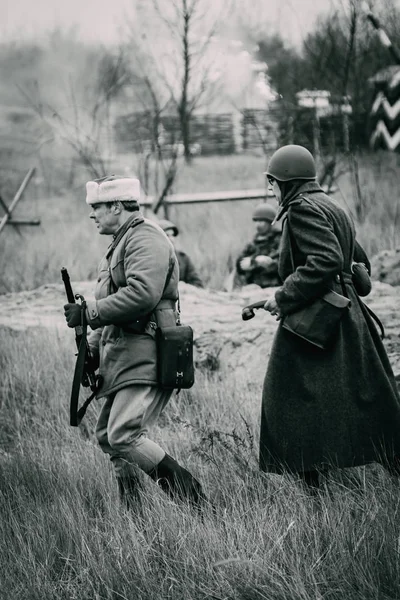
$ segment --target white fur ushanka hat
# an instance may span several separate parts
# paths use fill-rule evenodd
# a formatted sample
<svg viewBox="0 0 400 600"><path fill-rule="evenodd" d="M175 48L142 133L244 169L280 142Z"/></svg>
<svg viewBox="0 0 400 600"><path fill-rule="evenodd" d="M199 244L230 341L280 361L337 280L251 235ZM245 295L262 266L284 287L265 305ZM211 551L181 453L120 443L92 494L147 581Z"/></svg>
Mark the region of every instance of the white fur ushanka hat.
<svg viewBox="0 0 400 600"><path fill-rule="evenodd" d="M104 203L113 202L117 200L124 201L135 201L139 202L140 198L140 181L135 178L117 178L111 179L98 183L95 181L90 181L86 183L86 204L91 205L98 203Z"/></svg>

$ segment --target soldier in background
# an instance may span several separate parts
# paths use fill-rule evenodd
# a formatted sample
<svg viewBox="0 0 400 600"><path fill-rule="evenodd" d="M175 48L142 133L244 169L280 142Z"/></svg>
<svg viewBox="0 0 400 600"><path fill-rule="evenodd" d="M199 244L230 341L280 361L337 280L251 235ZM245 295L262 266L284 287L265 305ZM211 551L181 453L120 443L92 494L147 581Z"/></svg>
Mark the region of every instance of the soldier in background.
<svg viewBox="0 0 400 600"><path fill-rule="evenodd" d="M281 280L278 273L279 244L281 235L280 231L273 230L272 223L276 215L275 209L270 205L266 203L262 203L255 208L253 212L252 219L255 223L256 227L256 234L252 242L247 245L239 256L236 263L236 271L235 284L241 286L251 284L255 284L263 288L281 285Z"/></svg>
<svg viewBox="0 0 400 600"><path fill-rule="evenodd" d="M176 255L178 259L179 267L179 280L197 287L203 288L204 285L198 274L192 261L186 253L176 248L175 239L178 235L179 231L176 225L170 221L165 219L160 219L156 222L164 231L168 236L174 245Z"/></svg>

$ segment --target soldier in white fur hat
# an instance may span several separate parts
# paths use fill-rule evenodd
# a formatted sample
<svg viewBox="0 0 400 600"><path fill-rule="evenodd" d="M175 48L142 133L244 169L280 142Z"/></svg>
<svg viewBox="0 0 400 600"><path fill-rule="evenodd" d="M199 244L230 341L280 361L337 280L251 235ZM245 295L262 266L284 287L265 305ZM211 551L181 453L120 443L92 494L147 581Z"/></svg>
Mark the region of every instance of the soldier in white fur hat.
<svg viewBox="0 0 400 600"><path fill-rule="evenodd" d="M110 177L86 183L87 196L86 201L91 209L90 216L101 235L113 235L113 243L100 263L94 301L88 301L84 316L92 331L89 337L90 350L99 367L103 382L97 397L105 399L96 425L96 435L101 449L110 456L116 473L120 494L129 507L138 499L138 479L135 473L136 466L146 473L174 498L186 499L197 505L205 499L200 483L157 444L147 437L147 428L154 424L169 400L172 392L161 389L157 380L157 358L155 336L156 326L176 325L177 319L176 307L179 275L178 264L173 245L159 226L143 217L139 210L140 184L138 179ZM81 323L82 309L79 304L66 304L64 308L68 327L75 327Z"/></svg>

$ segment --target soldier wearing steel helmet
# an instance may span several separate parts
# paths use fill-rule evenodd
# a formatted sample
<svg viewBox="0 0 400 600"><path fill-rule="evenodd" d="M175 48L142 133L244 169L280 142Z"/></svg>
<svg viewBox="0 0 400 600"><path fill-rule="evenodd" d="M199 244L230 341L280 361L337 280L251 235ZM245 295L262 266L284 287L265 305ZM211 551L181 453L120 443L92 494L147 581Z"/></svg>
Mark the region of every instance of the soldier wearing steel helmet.
<svg viewBox="0 0 400 600"><path fill-rule="evenodd" d="M281 281L278 272L278 260L279 254L280 232L273 228L272 225L276 215L276 211L269 203L260 203L253 211L252 218L256 228L256 233L252 242L247 245L239 256L236 262L236 281L238 285L256 284L263 288L280 285Z"/></svg>
<svg viewBox="0 0 400 600"><path fill-rule="evenodd" d="M277 219L283 222L279 262L279 274L283 282L264 306L279 322L268 363L263 390L260 441L260 468L265 471L280 473L287 471L299 474L309 485L318 486L318 471L331 467L351 467L379 461L393 474L400 474L400 401L393 372L378 331L369 311L360 299L355 287L351 270L357 247L354 225L350 216L335 200L327 196L316 181L316 167L312 154L305 148L296 144L280 147L272 156L265 174L279 204ZM298 311L324 295L329 289L350 299L352 305L341 320L332 345L324 351L282 327L285 316Z"/></svg>

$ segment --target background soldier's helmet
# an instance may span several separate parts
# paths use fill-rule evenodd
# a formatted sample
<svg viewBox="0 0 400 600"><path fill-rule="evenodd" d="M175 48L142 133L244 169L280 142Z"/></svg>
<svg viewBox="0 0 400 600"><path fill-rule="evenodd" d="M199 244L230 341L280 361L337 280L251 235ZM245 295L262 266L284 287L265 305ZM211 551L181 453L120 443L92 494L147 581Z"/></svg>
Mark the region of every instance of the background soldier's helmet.
<svg viewBox="0 0 400 600"><path fill-rule="evenodd" d="M261 220L265 220L271 222L275 219L276 213L275 209L270 205L266 203L262 203L255 207L252 216L253 221Z"/></svg>
<svg viewBox="0 0 400 600"><path fill-rule="evenodd" d="M158 218L157 223L164 231L166 231L170 229L174 232L174 236L177 236L179 232L178 227L172 222L166 219L159 219Z"/></svg>
<svg viewBox="0 0 400 600"><path fill-rule="evenodd" d="M264 174L282 182L297 179L316 179L316 167L314 159L312 155L305 147L297 145L287 145L278 149L272 156L269 162L267 170Z"/></svg>

